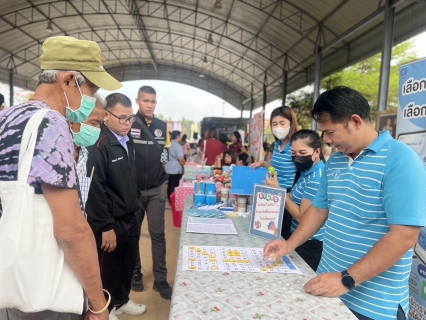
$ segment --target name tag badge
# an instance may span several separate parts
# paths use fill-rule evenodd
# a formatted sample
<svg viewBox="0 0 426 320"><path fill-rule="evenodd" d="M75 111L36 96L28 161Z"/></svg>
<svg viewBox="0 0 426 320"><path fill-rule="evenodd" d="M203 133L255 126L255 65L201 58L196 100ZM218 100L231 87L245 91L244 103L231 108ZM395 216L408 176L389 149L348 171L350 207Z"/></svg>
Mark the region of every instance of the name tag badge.
<svg viewBox="0 0 426 320"><path fill-rule="evenodd" d="M131 136L134 137L139 138L140 136L140 129L132 128L131 129Z"/></svg>

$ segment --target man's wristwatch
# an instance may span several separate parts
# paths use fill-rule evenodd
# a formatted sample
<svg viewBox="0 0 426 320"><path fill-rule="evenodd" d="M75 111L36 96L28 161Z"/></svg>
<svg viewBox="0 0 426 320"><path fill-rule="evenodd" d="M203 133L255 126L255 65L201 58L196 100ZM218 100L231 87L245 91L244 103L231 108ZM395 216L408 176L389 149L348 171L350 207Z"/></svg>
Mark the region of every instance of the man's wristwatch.
<svg viewBox="0 0 426 320"><path fill-rule="evenodd" d="M343 285L350 290L354 288L355 286L355 281L353 277L349 274L347 270L345 270L341 272L342 276L342 278L341 280Z"/></svg>

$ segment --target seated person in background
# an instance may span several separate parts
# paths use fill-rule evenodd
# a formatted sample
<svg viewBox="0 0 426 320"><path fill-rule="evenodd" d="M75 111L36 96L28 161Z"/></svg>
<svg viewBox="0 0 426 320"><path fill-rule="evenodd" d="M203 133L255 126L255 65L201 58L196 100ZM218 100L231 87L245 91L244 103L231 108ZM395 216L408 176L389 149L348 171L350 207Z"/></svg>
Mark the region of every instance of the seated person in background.
<svg viewBox="0 0 426 320"><path fill-rule="evenodd" d="M223 166L226 166L231 167L232 165L236 165L238 159L238 155L233 151L232 150L228 150L223 154L217 156L215 164L215 169L214 173L217 174L221 174L222 172Z"/></svg>
<svg viewBox="0 0 426 320"><path fill-rule="evenodd" d="M238 156L237 165L240 166L248 166L252 163L254 162L252 156L250 156L246 147L242 146L241 148L241 152Z"/></svg>
<svg viewBox="0 0 426 320"><path fill-rule="evenodd" d="M238 157L237 153L236 152L232 150L229 150L225 152L224 157L224 162L226 166L229 166L233 164L235 165L237 161Z"/></svg>
<svg viewBox="0 0 426 320"><path fill-rule="evenodd" d="M291 137L292 154L292 158L297 170L301 173L300 177L292 188L290 193L286 195L285 207L292 217L291 230L292 234L297 227L300 220L304 213L311 204L318 190L323 172L325 166L321 149L321 140L319 136L315 131L309 130L299 130ZM321 258L323 245L323 237L325 226L322 226L316 234L303 244L296 248L296 251L312 269L316 271ZM271 179L267 174L266 183L279 189L279 185L276 174Z"/></svg>

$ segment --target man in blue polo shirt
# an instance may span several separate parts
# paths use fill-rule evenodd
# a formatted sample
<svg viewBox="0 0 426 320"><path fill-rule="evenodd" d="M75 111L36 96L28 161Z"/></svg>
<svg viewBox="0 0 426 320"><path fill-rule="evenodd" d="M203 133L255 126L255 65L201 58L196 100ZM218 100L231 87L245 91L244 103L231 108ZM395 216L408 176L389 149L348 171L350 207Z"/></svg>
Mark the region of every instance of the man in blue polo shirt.
<svg viewBox="0 0 426 320"><path fill-rule="evenodd" d="M322 258L317 271L319 275L305 284L305 291L314 295L335 297L339 296L359 319L405 319L408 309L408 281L412 260L412 247L416 244L421 227L426 225L425 209L426 205L426 171L419 157L411 148L393 139L388 131L378 132L373 128L370 118L370 108L366 99L358 92L346 87L337 87L322 94L316 102L312 111L313 118L317 121L318 129L324 133L325 142L336 148L338 152L332 156L326 164L320 187L310 208L305 212L297 229L287 242L275 240L266 245L264 254L265 258L286 255L308 239L326 222Z"/></svg>

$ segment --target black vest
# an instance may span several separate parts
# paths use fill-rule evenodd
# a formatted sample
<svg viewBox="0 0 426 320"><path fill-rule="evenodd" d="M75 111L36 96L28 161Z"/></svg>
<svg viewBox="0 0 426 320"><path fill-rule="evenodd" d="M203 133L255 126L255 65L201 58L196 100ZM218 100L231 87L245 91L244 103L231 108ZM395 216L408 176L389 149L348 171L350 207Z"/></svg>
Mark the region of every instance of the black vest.
<svg viewBox="0 0 426 320"><path fill-rule="evenodd" d="M137 186L138 190L148 190L162 185L168 178L161 162L160 161L163 148L164 149L167 139L167 125L165 122L153 117L150 127L147 127L152 135L162 148L161 151L145 133L142 129L137 120L132 124L131 135L133 137L135 153L135 159L137 175ZM147 126L145 118L137 111L136 116Z"/></svg>

